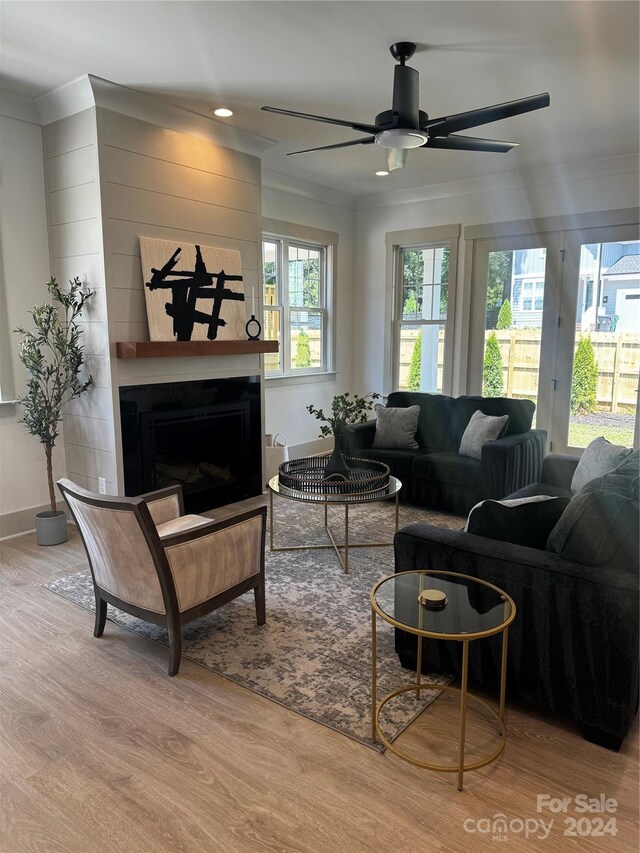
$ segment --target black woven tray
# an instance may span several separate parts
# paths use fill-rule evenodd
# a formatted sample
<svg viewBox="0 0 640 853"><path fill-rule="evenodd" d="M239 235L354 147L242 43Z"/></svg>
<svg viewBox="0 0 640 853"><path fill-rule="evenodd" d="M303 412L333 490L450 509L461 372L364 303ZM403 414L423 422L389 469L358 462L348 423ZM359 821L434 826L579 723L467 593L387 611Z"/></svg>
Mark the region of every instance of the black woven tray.
<svg viewBox="0 0 640 853"><path fill-rule="evenodd" d="M350 469L347 478L335 474L326 479L323 473L331 455L305 457L284 462L279 467L279 487L295 492L319 495L368 495L381 492L388 488L390 471L388 466L379 461L349 457L344 457Z"/></svg>

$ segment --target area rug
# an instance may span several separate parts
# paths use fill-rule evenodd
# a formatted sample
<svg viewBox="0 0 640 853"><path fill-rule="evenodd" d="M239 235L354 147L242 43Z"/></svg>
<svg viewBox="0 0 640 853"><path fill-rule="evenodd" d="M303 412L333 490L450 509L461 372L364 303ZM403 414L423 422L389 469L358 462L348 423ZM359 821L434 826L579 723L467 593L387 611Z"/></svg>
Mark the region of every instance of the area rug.
<svg viewBox="0 0 640 853"><path fill-rule="evenodd" d="M364 744L374 748L370 739L371 715L371 626L369 595L373 583L393 571L393 547L366 547L350 550L350 572L345 576L333 550L310 550L270 553L267 543L266 564L267 625L257 627L252 592L183 628L183 656L237 683ZM326 542L321 508L275 498L275 545ZM431 685L418 700L408 693L385 706L381 720L387 737L393 741L419 713L439 695L438 686L450 683L448 676L425 676L422 684ZM350 508L350 539L363 543L393 538L393 507L391 502ZM411 680L411 673L401 668L394 647L393 627L378 618L378 697ZM44 584L49 590L88 610L95 609L89 569ZM108 606L108 618L119 625L166 646L167 631ZM458 517L401 507L401 525L419 520L458 529L463 523ZM330 517L340 533L343 516L341 508L331 508ZM87 619L88 639L93 628Z"/></svg>

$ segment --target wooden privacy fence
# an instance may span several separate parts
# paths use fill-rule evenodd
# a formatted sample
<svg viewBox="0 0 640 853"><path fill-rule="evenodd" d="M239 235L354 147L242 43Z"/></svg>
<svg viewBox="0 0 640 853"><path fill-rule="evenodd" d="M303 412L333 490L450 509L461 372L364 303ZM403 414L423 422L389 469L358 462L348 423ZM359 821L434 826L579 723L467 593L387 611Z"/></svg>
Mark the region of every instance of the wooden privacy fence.
<svg viewBox="0 0 640 853"><path fill-rule="evenodd" d="M590 337L594 347L595 357L598 368L597 401L599 410L617 413L636 406L640 357L640 333L592 332ZM540 329L511 329L495 331L502 358L505 396L535 398L537 394L540 348ZM400 388L406 388L413 351L418 331L414 329L407 329L402 331L400 362ZM438 370L441 375L444 350L444 332L439 332ZM576 346L580 338L579 333L576 337ZM492 331L486 331L487 338Z"/></svg>

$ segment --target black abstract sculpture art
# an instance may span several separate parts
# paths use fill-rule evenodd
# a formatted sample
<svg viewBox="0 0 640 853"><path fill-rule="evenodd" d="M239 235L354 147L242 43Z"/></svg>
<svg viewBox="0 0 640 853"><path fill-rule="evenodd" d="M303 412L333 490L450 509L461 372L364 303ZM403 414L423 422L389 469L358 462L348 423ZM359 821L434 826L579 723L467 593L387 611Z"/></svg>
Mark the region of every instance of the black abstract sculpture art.
<svg viewBox="0 0 640 853"><path fill-rule="evenodd" d="M231 290L224 285L229 281L243 281L243 275L227 275L223 269L216 273L209 272L202 257L200 245L195 245L196 255L193 271L174 270L182 248L177 249L161 269L151 268L152 279L144 285L152 291L158 289L171 289L172 301L165 304L166 314L173 318L173 332L178 341L191 341L195 322L207 325L207 339L216 340L219 327L226 325L226 321L219 316L224 300L245 301L244 293ZM197 309L196 304L198 299L212 299L212 307L210 315Z"/></svg>

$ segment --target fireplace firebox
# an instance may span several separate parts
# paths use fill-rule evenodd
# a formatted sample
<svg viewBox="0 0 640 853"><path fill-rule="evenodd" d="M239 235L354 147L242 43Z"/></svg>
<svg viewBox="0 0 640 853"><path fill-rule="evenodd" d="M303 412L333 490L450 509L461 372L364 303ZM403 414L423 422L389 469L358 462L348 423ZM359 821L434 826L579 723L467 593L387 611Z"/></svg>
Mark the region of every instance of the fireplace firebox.
<svg viewBox="0 0 640 853"><path fill-rule="evenodd" d="M262 490L262 453L260 405L260 379L257 375L237 378L168 383L121 387L120 397L125 493L134 495L176 484L182 485L186 512L197 513L260 494Z"/></svg>

